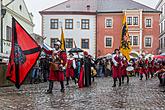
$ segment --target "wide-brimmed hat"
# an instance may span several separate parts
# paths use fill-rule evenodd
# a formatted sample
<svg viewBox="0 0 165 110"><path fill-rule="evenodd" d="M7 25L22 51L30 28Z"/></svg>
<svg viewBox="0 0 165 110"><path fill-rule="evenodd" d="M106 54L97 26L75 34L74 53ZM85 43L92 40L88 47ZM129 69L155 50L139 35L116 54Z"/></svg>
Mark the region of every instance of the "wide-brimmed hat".
<svg viewBox="0 0 165 110"><path fill-rule="evenodd" d="M59 40L55 42L55 46L56 45L60 46L61 44L61 42Z"/></svg>

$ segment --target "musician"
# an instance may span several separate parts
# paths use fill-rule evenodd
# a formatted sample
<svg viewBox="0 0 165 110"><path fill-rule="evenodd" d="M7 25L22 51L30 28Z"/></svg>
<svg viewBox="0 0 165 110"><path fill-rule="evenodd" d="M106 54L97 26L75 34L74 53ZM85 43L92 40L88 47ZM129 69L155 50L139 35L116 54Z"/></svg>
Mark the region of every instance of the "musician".
<svg viewBox="0 0 165 110"><path fill-rule="evenodd" d="M126 68L128 67L128 63L126 58L124 57L122 60L121 72L122 74L122 82L124 85L124 77L127 77L127 83L129 83L129 77L128 77Z"/></svg>
<svg viewBox="0 0 165 110"><path fill-rule="evenodd" d="M69 53L69 58L67 59L66 70L66 78L67 82L66 85L69 85L69 80L71 76L72 80L74 80L75 84L77 83L75 77L74 69L76 68L75 58L74 60L73 55L74 57L73 53Z"/></svg>
<svg viewBox="0 0 165 110"><path fill-rule="evenodd" d="M112 87L116 87L116 82L118 77L119 81L119 86L121 86L121 61L119 49L115 49L115 53L112 57L113 65L112 67L113 71L112 78L113 76L114 83Z"/></svg>
<svg viewBox="0 0 165 110"><path fill-rule="evenodd" d="M64 76L63 67L65 66L67 58L66 52L60 50L61 42L59 41L58 40L55 44L55 49L52 53L52 60L50 68L50 72L49 76L48 80L49 78L49 89L47 90L47 94L52 93L53 85L53 81L59 81L61 86L61 92L64 92L64 85L63 80L64 82Z"/></svg>
<svg viewBox="0 0 165 110"><path fill-rule="evenodd" d="M157 73L154 74L155 77L157 75L160 82L160 86L165 86L165 61L163 61L159 70L155 72ZM165 87L164 90L163 92L165 92Z"/></svg>
<svg viewBox="0 0 165 110"><path fill-rule="evenodd" d="M146 73L145 68L146 64L145 66L145 60L143 55L140 59L139 64L140 69L139 70L140 76L140 80L144 79L143 78L143 74L145 74L146 78L147 81L147 77L145 73Z"/></svg>
<svg viewBox="0 0 165 110"><path fill-rule="evenodd" d="M145 59L145 65L144 69L145 73L144 71L146 77L146 81L149 77L148 66L148 64L149 60L147 59Z"/></svg>
<svg viewBox="0 0 165 110"><path fill-rule="evenodd" d="M151 57L149 57L148 66L148 74L150 74L152 79L153 75L154 71L153 72L154 68L154 59L153 61Z"/></svg>
<svg viewBox="0 0 165 110"><path fill-rule="evenodd" d="M135 63L135 68L134 73L135 71L135 77L137 75L139 78L139 58Z"/></svg>

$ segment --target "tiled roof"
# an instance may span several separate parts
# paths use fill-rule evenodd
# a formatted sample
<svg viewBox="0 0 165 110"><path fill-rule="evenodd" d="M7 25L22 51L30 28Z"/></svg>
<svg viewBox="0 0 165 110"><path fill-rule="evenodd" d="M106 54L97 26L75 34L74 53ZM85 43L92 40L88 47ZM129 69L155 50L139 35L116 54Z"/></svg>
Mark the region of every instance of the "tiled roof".
<svg viewBox="0 0 165 110"><path fill-rule="evenodd" d="M105 11L112 12L116 12L125 10L134 9L143 9L143 11L150 11L154 12L152 11L158 11L149 7L139 3L132 0L98 0L97 5L98 3L98 6L97 11L100 12L107 12Z"/></svg>
<svg viewBox="0 0 165 110"><path fill-rule="evenodd" d="M157 10L144 5L139 3L132 0L68 0L64 2L49 8L42 11L40 12L119 12L124 10L135 9L143 9L143 11L152 12L158 12ZM87 10L87 7L90 6L90 10Z"/></svg>
<svg viewBox="0 0 165 110"><path fill-rule="evenodd" d="M85 11L92 12L96 12L97 6L95 1L97 0L68 0L64 2L49 8L42 11L68 11L66 12L72 11L72 12L74 11L81 12L79 11L83 12L87 12ZM90 5L90 10L87 10L87 5Z"/></svg>

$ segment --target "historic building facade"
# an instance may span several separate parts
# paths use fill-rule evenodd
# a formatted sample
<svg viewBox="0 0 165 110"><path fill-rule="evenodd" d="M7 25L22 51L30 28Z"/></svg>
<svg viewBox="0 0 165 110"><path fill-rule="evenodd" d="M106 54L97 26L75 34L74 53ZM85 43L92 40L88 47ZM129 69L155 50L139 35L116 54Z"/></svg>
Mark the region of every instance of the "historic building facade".
<svg viewBox="0 0 165 110"><path fill-rule="evenodd" d="M2 31L1 34L2 37L1 42L0 44L2 45L1 48L1 52L0 52L2 56L5 54L9 56L11 48L12 31L12 17L14 17L25 29L29 34L32 34L33 33L33 29L34 25L32 19L32 14L29 13L25 3L24 0L13 0L15 1L8 0L4 0L0 3L2 3L2 5L1 9L3 13L1 18L2 20L1 19L2 23L1 26L3 26L1 30Z"/></svg>
<svg viewBox="0 0 165 110"><path fill-rule="evenodd" d="M54 44L57 39L60 39L61 35L61 28L63 29L65 38L65 43L67 50L74 47L74 44L76 44L76 46L85 50L91 54L91 55L95 56L96 48L96 8L95 1L91 0L69 0L67 1L62 3L58 5L51 7L40 12L40 13L42 17L42 35L46 37L45 42L52 47L54 47Z"/></svg>
<svg viewBox="0 0 165 110"><path fill-rule="evenodd" d="M120 44L122 24L122 21L125 13L127 17L127 21L131 43L133 50L140 52L150 53L155 54L159 51L159 19L160 11L151 8L131 0L73 0L69 0L58 5L51 7L40 12L42 19L42 35L47 37L45 41L51 46L53 46L53 44L57 38L60 38L61 31L61 27L63 27L65 35L66 41L66 48L73 48L73 41L76 41L77 46L88 51L91 55L96 56L100 56L105 55L108 53L113 53L114 49L119 48Z"/></svg>

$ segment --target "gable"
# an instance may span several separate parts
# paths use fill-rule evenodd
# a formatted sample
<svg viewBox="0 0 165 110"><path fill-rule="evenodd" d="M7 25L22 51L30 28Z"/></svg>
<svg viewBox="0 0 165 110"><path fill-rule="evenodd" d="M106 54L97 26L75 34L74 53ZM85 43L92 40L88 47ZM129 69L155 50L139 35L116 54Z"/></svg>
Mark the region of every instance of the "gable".
<svg viewBox="0 0 165 110"><path fill-rule="evenodd" d="M32 20L32 19L29 13L25 3L24 0L16 0L9 5L7 7L12 10L16 13L23 17L32 23L33 23ZM9 1L5 3L7 3L11 2L8 0Z"/></svg>

